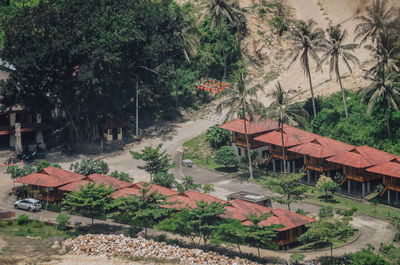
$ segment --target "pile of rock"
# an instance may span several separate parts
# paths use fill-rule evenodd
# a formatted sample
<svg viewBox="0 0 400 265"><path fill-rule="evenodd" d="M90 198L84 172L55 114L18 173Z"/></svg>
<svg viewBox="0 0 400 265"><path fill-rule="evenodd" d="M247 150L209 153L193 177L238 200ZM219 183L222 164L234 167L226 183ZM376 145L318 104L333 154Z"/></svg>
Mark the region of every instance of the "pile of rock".
<svg viewBox="0 0 400 265"><path fill-rule="evenodd" d="M195 249L181 248L177 246L168 245L163 242L156 242L152 240L148 240L141 237L135 238L126 237L123 235L95 235L89 234L64 241L63 246L68 249L73 253L78 254L82 254L96 256L105 256L126 255L136 257L152 257L170 260L180 260L180 263L187 264L214 264L223 265L228 264L232 265L257 264L248 260L239 258L239 257L232 258L213 252L205 252L199 249Z"/></svg>

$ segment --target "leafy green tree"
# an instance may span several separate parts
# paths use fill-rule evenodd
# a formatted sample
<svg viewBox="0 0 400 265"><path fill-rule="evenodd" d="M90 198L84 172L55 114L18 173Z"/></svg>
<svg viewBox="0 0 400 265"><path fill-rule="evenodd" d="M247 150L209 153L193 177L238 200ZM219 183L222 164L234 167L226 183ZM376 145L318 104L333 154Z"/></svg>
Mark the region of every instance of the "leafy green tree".
<svg viewBox="0 0 400 265"><path fill-rule="evenodd" d="M218 149L226 145L231 141L232 137L232 136L231 132L220 128L216 126L211 126L207 131L206 135L206 139L207 141L214 150Z"/></svg>
<svg viewBox="0 0 400 265"><path fill-rule="evenodd" d="M24 165L23 167L19 167L18 165L12 165L8 166L6 173L10 174L12 180L26 176L35 172L35 171L32 167L28 165Z"/></svg>
<svg viewBox="0 0 400 265"><path fill-rule="evenodd" d="M190 220L190 211L185 209L182 210L182 211L172 214L171 218L166 219L157 224L156 227L158 230L170 232L174 234L180 235L180 236L189 238L191 240L192 244L195 244L196 232L191 224L191 223L187 221Z"/></svg>
<svg viewBox="0 0 400 265"><path fill-rule="evenodd" d="M304 194L307 190L306 186L299 184L298 181L305 175L302 173L289 173L285 174L280 174L277 179L277 181L272 188L273 191L278 193L283 196L278 196L272 197L272 199L282 204L287 204L289 212L290 210L290 204L304 199Z"/></svg>
<svg viewBox="0 0 400 265"><path fill-rule="evenodd" d="M150 174L150 182L155 174L161 172L167 172L176 165L171 162L170 155L166 153L166 150L160 152L161 147L162 149L162 144L160 144L154 148L151 146L147 146L139 152L130 151L133 158L145 161L145 166L138 166L139 169L143 169Z"/></svg>
<svg viewBox="0 0 400 265"><path fill-rule="evenodd" d="M52 167L61 168L61 166L57 163L53 163L46 160L41 160L36 166L36 171L38 172L43 171L41 170L48 167Z"/></svg>
<svg viewBox="0 0 400 265"><path fill-rule="evenodd" d="M91 218L93 225L94 218L103 217L106 211L110 209L113 206L110 195L115 191L111 187L107 187L104 183L99 184L93 183L89 183L85 186L81 186L79 191L73 191L67 194L62 203L63 209L72 212L76 211L82 214Z"/></svg>
<svg viewBox="0 0 400 265"><path fill-rule="evenodd" d="M238 163L238 158L236 153L233 147L228 146L224 146L218 150L217 151L214 159L217 164L226 166L226 167L230 166L237 167Z"/></svg>
<svg viewBox="0 0 400 265"><path fill-rule="evenodd" d="M215 189L213 184L206 184L201 188L203 192L203 193L208 194L212 192L215 192Z"/></svg>
<svg viewBox="0 0 400 265"><path fill-rule="evenodd" d="M250 246L257 248L258 252L258 256L260 257L260 248L274 248L276 247L272 242L273 239L277 237L278 229L285 227L282 225L278 225L272 224L274 225L264 226L260 225L260 222L270 217L270 214L267 214L259 216L253 213L252 213L246 217L251 222L250 226L246 228L245 233L245 243Z"/></svg>
<svg viewBox="0 0 400 265"><path fill-rule="evenodd" d="M319 28L315 28L316 22L312 19L305 21L298 21L294 23L294 27L290 31L289 38L293 44L289 54L290 61L289 68L300 56L300 62L305 74L306 74L309 81L311 95L313 106L313 114L314 118L317 116L316 109L314 93L313 88L310 68L309 63L309 55L319 66L320 60L317 54L318 50L320 49L324 39L324 34L323 30Z"/></svg>
<svg viewBox="0 0 400 265"><path fill-rule="evenodd" d="M352 73L352 69L350 65L350 62L355 65L359 65L359 61L357 57L351 53L358 47L358 44L353 43L351 44L343 44L343 43L347 36L347 30L342 31L340 24L339 24L335 26L331 26L327 29L328 37L329 37L326 41L325 45L322 46L323 54L320 63L324 63L325 61L329 59L329 69L330 73L335 73L337 81L339 82L342 94L343 103L346 116L348 120L348 111L345 96L344 90L340 74L339 62L341 58L344 62L348 70Z"/></svg>
<svg viewBox="0 0 400 265"><path fill-rule="evenodd" d="M119 202L117 202L119 209L123 211L122 214L126 216L126 220L128 220L131 225L138 227L144 228L146 237L147 235L147 229L152 227L162 220L168 216L172 209L160 207L167 204L165 196L155 191L150 193L149 190L152 184L148 184L148 186L140 190L141 193L140 196L134 195L129 197L125 197L119 198Z"/></svg>
<svg viewBox="0 0 400 265"><path fill-rule="evenodd" d="M299 241L303 243L313 243L318 246L329 245L331 249L331 256L333 256L333 245L335 241L343 241L354 233L354 229L350 226L348 218L341 218L343 219L335 218L326 218L318 221L310 226L306 232L299 237Z"/></svg>
<svg viewBox="0 0 400 265"><path fill-rule="evenodd" d="M113 171L110 175L110 176L118 179L124 181L131 183L133 183L134 179L135 178L130 177L128 173L123 172Z"/></svg>
<svg viewBox="0 0 400 265"><path fill-rule="evenodd" d="M177 188L180 193L182 193L186 191L187 190L198 190L201 188L201 184L196 184L191 176L186 176L182 179L182 183L176 183Z"/></svg>
<svg viewBox="0 0 400 265"><path fill-rule="evenodd" d="M371 251L366 249L361 250L354 253L350 253L345 255L346 260L348 265L389 265L390 263L388 262L382 257L376 254Z"/></svg>
<svg viewBox="0 0 400 265"><path fill-rule="evenodd" d="M260 118L262 119L269 118L273 119L278 120L278 125L280 129L281 137L283 160L284 164L283 170L286 174L286 162L284 136L283 138L284 130L284 123L288 123L290 125L300 125L304 127L308 119L308 115L307 111L302 108L299 104L293 104L293 98L294 90L284 91L279 82L275 85L275 90L267 93L267 97L269 97L273 100L269 107L261 110Z"/></svg>
<svg viewBox="0 0 400 265"><path fill-rule="evenodd" d="M317 187L320 191L325 192L325 200L328 200L329 197L332 197L330 196L328 196L328 192L332 192L330 193L333 194L338 191L340 190L340 185L332 180L332 179L324 175L321 175L316 184L316 189Z"/></svg>
<svg viewBox="0 0 400 265"><path fill-rule="evenodd" d="M62 213L57 216L56 221L58 225L57 227L59 230L63 230L63 231L67 230L69 223L70 225L69 219L70 221L70 216L66 214Z"/></svg>
<svg viewBox="0 0 400 265"><path fill-rule="evenodd" d="M212 242L216 244L224 243L225 244L229 246L230 245L235 245L237 246L240 253L242 253L241 250L240 245L246 244L245 243L245 238L246 234L245 230L246 228L242 225L240 221L235 219L226 219L224 222L219 225L216 231L213 235L212 238Z"/></svg>
<svg viewBox="0 0 400 265"><path fill-rule="evenodd" d="M331 206L323 206L322 207L321 206L319 210L318 217L321 219L332 218L334 217L333 210Z"/></svg>
<svg viewBox="0 0 400 265"><path fill-rule="evenodd" d="M109 168L107 163L102 160L84 159L79 162L74 163L70 165L70 170L72 170L77 173L87 176L95 173L100 174L106 175L109 171Z"/></svg>
<svg viewBox="0 0 400 265"><path fill-rule="evenodd" d="M176 182L175 176L173 174L164 172L159 172L154 175L153 180L152 182L158 185L163 186L167 188L172 188L175 186Z"/></svg>
<svg viewBox="0 0 400 265"><path fill-rule="evenodd" d="M226 91L225 99L217 105L217 112L221 112L224 107L229 109L226 115L227 119L237 115L240 110L243 116L241 117L244 121L244 128L246 144L249 171L250 179L254 179L253 174L252 162L250 154L250 150L249 139L247 129L248 123L254 119L257 112L261 107L262 103L255 99L257 96L257 92L262 88L258 86L247 88L245 84L245 78L243 74L239 73L236 79L236 85L232 87Z"/></svg>

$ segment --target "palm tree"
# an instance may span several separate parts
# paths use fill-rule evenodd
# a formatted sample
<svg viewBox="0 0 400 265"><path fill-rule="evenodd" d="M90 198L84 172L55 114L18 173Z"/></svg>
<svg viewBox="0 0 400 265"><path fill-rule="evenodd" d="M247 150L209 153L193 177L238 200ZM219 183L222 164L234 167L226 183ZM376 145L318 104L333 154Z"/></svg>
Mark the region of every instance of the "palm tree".
<svg viewBox="0 0 400 265"><path fill-rule="evenodd" d="M278 125L281 133L282 149L284 170L284 174L286 171L285 145L283 136L284 132L284 123L291 125L297 126L299 125L304 126L309 118L309 113L298 104L293 104L292 98L291 98L296 91L292 90L284 91L279 82L275 85L275 90L267 93L267 97L272 98L272 102L268 108L264 109L260 116L261 119L271 118L272 119L278 120Z"/></svg>
<svg viewBox="0 0 400 265"><path fill-rule="evenodd" d="M343 60L348 70L352 73L352 69L350 65L350 62L354 64L354 65L359 64L358 58L351 53L349 53L359 46L356 44L343 44L344 41L347 35L347 30L342 31L339 24L336 26L330 26L327 30L329 37L326 41L325 46L323 46L324 53L321 59L321 64L329 58L329 69L330 73L335 72L336 78L340 85L346 118L348 119L348 113L345 96L344 90L340 74L339 63L340 57Z"/></svg>
<svg viewBox="0 0 400 265"><path fill-rule="evenodd" d="M226 119L230 119L238 115L239 110L242 114L244 122L244 128L247 151L247 155L248 159L250 179L253 179L253 174L251 157L250 152L249 142L247 130L247 121L251 121L255 118L257 111L261 109L263 105L257 99L257 92L262 88L259 86L255 86L250 88L246 88L243 74L239 74L237 78L236 86L231 87L229 90L226 90L226 99L218 104L216 109L219 114L225 107L229 109L226 115Z"/></svg>
<svg viewBox="0 0 400 265"><path fill-rule="evenodd" d="M362 99L368 102L367 109L368 115L376 105L381 102L383 105L385 112L385 116L386 120L387 130L389 138L392 138L390 123L389 111L389 107L391 107L397 111L400 105L400 89L399 85L394 83L394 72L389 73L387 72L380 71L373 76L366 77L372 82L370 86L366 88L366 92Z"/></svg>
<svg viewBox="0 0 400 265"><path fill-rule="evenodd" d="M388 28L388 24L390 23L393 18L394 14L394 8L388 6L388 0L373 0L371 5L366 7L367 16L363 16L363 15L355 17L355 19L360 21L360 23L356 25L354 33L356 34L354 40L361 38L361 43L365 42L369 37L374 42L378 37L381 32Z"/></svg>
<svg viewBox="0 0 400 265"><path fill-rule="evenodd" d="M221 45L224 63L224 79L226 79L227 73L227 60L225 52L225 47L222 29L222 21L225 17L231 22L239 21L236 14L241 12L234 7L232 2L228 0L208 0L206 14L211 14L212 22L211 26L212 30L216 25L218 27L219 31ZM240 23L236 23L237 25Z"/></svg>
<svg viewBox="0 0 400 265"><path fill-rule="evenodd" d="M315 99L313 89L310 69L309 62L309 55L319 66L320 60L317 53L321 48L324 38L324 33L322 29L318 28L314 29L316 22L312 19L305 21L298 21L292 30L290 31L289 38L293 42L293 46L288 56L291 60L290 59L289 68L300 56L300 62L303 69L309 80L312 101L313 107L313 113L315 119L316 113Z"/></svg>

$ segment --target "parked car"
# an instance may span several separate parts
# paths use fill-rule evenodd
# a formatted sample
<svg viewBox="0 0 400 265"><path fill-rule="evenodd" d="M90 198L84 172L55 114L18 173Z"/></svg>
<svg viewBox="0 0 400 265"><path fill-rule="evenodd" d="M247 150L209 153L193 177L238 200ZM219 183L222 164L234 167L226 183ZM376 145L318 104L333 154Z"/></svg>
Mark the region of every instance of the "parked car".
<svg viewBox="0 0 400 265"><path fill-rule="evenodd" d="M14 203L14 208L17 209L23 209L28 210L32 212L39 211L41 207L41 204L39 200L35 199L28 198L26 199L19 200Z"/></svg>

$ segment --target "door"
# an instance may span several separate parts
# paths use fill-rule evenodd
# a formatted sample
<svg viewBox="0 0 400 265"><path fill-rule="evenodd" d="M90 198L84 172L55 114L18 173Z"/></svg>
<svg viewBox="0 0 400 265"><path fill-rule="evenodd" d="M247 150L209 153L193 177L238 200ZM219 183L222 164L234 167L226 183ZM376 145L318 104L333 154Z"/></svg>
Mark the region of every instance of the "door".
<svg viewBox="0 0 400 265"><path fill-rule="evenodd" d="M28 209L29 205L29 202L26 200L22 200L20 204L19 203L19 208L24 209Z"/></svg>

